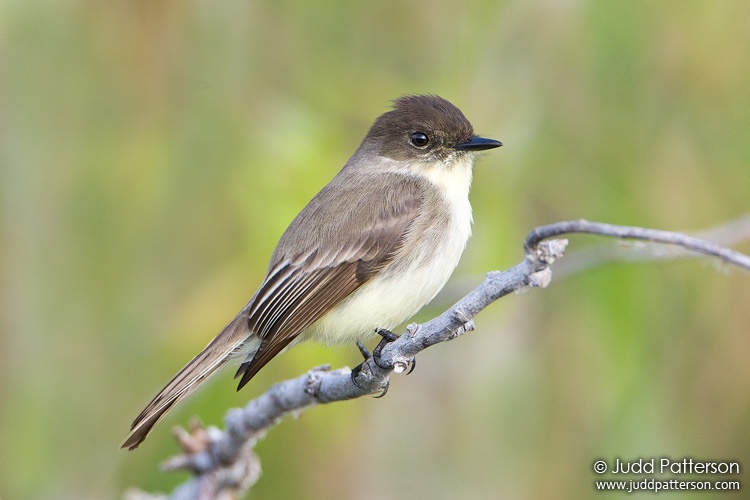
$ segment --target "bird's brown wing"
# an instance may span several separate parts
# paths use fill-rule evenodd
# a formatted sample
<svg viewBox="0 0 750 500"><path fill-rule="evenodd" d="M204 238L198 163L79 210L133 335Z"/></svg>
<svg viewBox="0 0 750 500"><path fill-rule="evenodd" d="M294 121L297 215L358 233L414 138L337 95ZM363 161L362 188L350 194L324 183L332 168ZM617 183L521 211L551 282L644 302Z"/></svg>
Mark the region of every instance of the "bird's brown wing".
<svg viewBox="0 0 750 500"><path fill-rule="evenodd" d="M236 376L241 376L238 391L268 362L295 339L299 334L366 282L388 264L403 245L403 241L421 210L422 194L418 182L404 182L403 178L392 184L382 193L370 193L345 206L335 200L327 200L325 189L310 205L290 227L294 238L304 233L305 217L320 217L320 210L338 210L343 212L326 220L336 220L336 227L314 229L320 234L308 233L307 240L315 243L316 238L321 239L307 251L290 257L274 254L275 262L253 300L248 306L249 327L261 340L260 346L254 356L241 365ZM344 227L356 227L351 233ZM357 224L346 224L353 219ZM279 248L284 243L283 236Z"/></svg>
<svg viewBox="0 0 750 500"><path fill-rule="evenodd" d="M130 435L122 446L132 450L142 442L156 423L180 400L195 390L201 383L245 346L259 345L255 355L241 366L238 375L242 374L239 389L307 327L340 302L384 267L399 250L406 235L421 209L422 191L419 181L397 178L381 193L367 192L366 176L357 176L360 182L344 183L348 187L324 188L292 223L274 252L268 274L261 287L247 305L219 334L165 386L133 422ZM320 220L332 221L323 227ZM355 228L349 232L344 227Z"/></svg>

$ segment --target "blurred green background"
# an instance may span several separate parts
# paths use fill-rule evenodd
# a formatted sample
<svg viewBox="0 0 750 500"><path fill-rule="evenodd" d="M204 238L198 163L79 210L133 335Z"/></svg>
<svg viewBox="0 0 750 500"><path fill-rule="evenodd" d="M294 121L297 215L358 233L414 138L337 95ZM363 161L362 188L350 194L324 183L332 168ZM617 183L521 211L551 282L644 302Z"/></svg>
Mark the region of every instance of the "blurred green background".
<svg viewBox="0 0 750 500"><path fill-rule="evenodd" d="M416 319L425 321L480 281L486 270L507 268L522 259L522 237L536 225L577 217L684 231L710 227L748 212L750 197L750 6L746 1L326 1L146 1L125 2L2 0L0 12L0 499L118 499L128 487L167 491L187 476L161 473L157 465L177 451L169 429L194 417L219 425L225 410L318 364L353 365L360 361L356 348L298 347L271 363L243 392L235 393L230 370L172 412L140 449L130 453L118 450L132 419L156 392L244 305L261 279L274 244L293 216L341 167L389 100L405 93L437 93L458 105L481 133L506 143L477 161L472 198L475 210L474 236L448 290ZM548 289L505 298L477 317L477 331L422 353L414 375L394 378L388 397L318 407L280 425L258 447L265 473L249 498L320 499L595 498L593 461L658 457L750 461L750 275L702 258L670 262L613 264L554 281ZM715 498L715 494L671 493L668 498ZM601 241L577 236L570 251ZM742 471L743 491L726 497L747 496L750 477Z"/></svg>

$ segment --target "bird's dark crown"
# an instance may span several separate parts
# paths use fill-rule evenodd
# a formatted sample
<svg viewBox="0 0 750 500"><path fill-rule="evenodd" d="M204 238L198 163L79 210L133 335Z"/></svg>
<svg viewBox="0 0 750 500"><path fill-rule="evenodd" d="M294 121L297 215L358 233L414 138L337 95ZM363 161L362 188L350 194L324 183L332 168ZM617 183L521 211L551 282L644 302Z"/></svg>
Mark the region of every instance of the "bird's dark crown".
<svg viewBox="0 0 750 500"><path fill-rule="evenodd" d="M364 141L379 145L379 154L398 160L419 159L433 160L445 158L455 152L454 146L470 141L474 134L472 125L458 108L448 101L436 95L406 95L395 100L393 109L380 116L368 132Z"/></svg>

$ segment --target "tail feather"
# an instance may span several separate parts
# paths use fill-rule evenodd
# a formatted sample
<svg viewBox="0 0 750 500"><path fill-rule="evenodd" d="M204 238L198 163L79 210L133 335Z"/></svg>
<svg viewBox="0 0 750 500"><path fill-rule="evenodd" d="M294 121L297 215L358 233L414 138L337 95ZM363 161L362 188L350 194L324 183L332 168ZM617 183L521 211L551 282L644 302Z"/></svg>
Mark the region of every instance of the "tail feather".
<svg viewBox="0 0 750 500"><path fill-rule="evenodd" d="M248 339L251 333L248 326L246 313L244 311L239 314L194 358L172 379L135 419L131 426L131 433L121 447L131 450L137 448L160 419L181 399L191 393L208 377L227 362Z"/></svg>

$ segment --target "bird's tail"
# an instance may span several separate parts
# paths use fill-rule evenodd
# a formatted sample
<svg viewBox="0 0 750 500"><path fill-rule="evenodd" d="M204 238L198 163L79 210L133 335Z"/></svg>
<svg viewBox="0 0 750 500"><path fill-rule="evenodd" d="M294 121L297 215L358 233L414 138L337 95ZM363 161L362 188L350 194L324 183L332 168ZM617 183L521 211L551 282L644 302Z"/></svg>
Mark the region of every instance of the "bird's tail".
<svg viewBox="0 0 750 500"><path fill-rule="evenodd" d="M252 337L248 325L246 312L242 311L194 358L174 377L146 407L132 423L130 434L121 447L131 450L137 448L160 419L181 399L191 393L208 377L227 362L240 350L245 351L247 347L252 351L257 349L257 345L246 345L247 343L260 345L258 340Z"/></svg>

